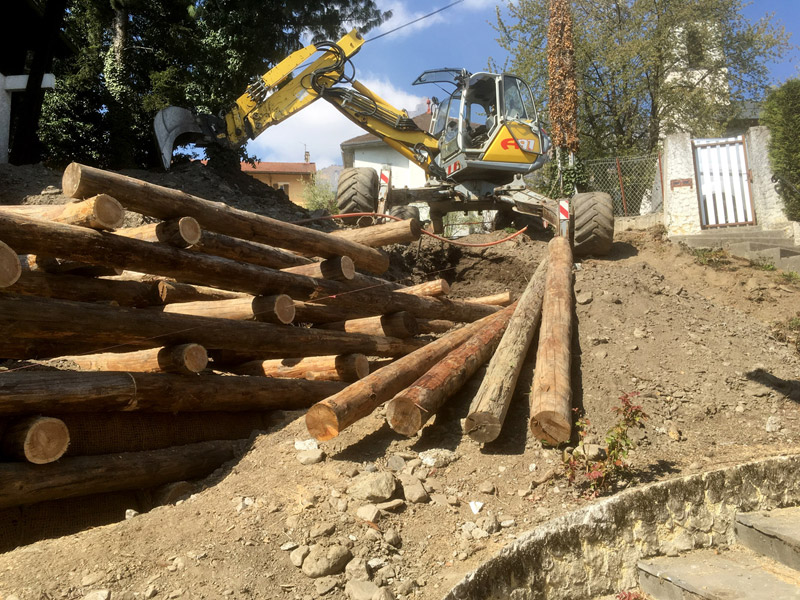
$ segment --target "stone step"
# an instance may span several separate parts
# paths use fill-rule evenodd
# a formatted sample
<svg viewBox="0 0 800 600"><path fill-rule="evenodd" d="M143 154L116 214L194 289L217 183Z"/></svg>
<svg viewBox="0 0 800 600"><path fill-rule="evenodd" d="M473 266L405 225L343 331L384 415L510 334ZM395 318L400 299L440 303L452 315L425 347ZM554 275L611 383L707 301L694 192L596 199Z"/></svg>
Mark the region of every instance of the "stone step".
<svg viewBox="0 0 800 600"><path fill-rule="evenodd" d="M774 242L774 245L785 245L789 247L794 246L794 241L791 237L787 237L784 230L763 230L756 228L736 228L729 230L719 230L707 231L702 234L686 236L675 236L670 239L675 242L682 242L692 248L711 248L722 247L726 248L731 244L741 242L758 242L767 243Z"/></svg>
<svg viewBox="0 0 800 600"><path fill-rule="evenodd" d="M740 543L758 553L780 562L800 572L800 507L793 507L759 512L737 514L735 522L735 531Z"/></svg>
<svg viewBox="0 0 800 600"><path fill-rule="evenodd" d="M779 248L787 252L787 256L800 255L800 247L794 245L793 240L788 238L775 238L762 241L738 241L734 243L730 243L727 248L731 253L736 254L736 252L748 252L764 250L775 248Z"/></svg>
<svg viewBox="0 0 800 600"><path fill-rule="evenodd" d="M800 600L800 573L774 561L760 556L744 548L723 551L711 549L696 550L685 556L657 558L639 562L639 587L647 594L656 600Z"/></svg>
<svg viewBox="0 0 800 600"><path fill-rule="evenodd" d="M800 257L792 257L783 259L775 266L778 268L785 271L792 271L796 273L800 274Z"/></svg>

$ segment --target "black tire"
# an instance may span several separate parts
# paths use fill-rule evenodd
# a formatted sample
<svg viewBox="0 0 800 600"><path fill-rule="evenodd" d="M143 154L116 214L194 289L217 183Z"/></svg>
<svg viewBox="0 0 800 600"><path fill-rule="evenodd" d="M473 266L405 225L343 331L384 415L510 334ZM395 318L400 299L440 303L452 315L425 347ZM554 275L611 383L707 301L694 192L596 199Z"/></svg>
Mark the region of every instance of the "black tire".
<svg viewBox="0 0 800 600"><path fill-rule="evenodd" d="M411 219L420 220L420 213L418 207L407 205L396 206L391 207L388 212L389 215L397 217L404 220Z"/></svg>
<svg viewBox="0 0 800 600"><path fill-rule="evenodd" d="M377 173L374 169L366 167L344 169L340 176L337 193L337 205L339 214L366 212L375 212L379 188L379 178Z"/></svg>
<svg viewBox="0 0 800 600"><path fill-rule="evenodd" d="M571 200L571 230L573 234L573 252L575 256L583 256L590 255L601 256L609 253L613 244L614 221L612 197L608 194L601 192L590 192L575 195Z"/></svg>
<svg viewBox="0 0 800 600"><path fill-rule="evenodd" d="M498 210L493 219L492 224L493 231L500 231L513 226L515 219L515 212L508 210Z"/></svg>

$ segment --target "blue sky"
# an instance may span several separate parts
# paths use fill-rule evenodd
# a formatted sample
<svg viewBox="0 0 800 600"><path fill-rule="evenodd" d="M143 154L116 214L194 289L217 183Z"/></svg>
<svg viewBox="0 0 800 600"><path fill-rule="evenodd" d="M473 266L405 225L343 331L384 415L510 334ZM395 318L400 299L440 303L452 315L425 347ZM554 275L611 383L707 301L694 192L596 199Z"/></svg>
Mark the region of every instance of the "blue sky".
<svg viewBox="0 0 800 600"><path fill-rule="evenodd" d="M423 70L440 67L466 68L473 72L485 70L490 58L502 66L507 56L496 40L497 34L492 25L496 22L496 0L464 0L463 2L420 22L364 45L353 59L357 78L393 104L414 114L422 111L426 97L431 95L444 96L435 86L411 86L412 82ZM324 101L318 101L286 121L265 131L258 139L249 143L248 150L262 160L295 162L303 159L306 148L319 169L341 163L340 142L365 133ZM377 0L379 8L393 11L392 20L364 36L368 39L450 4L453 0ZM800 0L757 0L744 10L745 16L753 22L771 12L792 34L800 21ZM800 50L795 48L781 64L770 65L773 83L780 83L789 78L800 75ZM799 33L790 40L794 45L800 45Z"/></svg>

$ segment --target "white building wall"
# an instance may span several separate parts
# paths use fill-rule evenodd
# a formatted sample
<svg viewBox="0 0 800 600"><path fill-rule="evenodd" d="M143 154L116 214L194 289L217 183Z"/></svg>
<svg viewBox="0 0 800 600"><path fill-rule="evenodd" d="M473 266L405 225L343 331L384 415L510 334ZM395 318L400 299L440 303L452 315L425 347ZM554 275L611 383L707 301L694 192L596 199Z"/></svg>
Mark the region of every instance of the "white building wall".
<svg viewBox="0 0 800 600"><path fill-rule="evenodd" d="M383 165L391 165L392 173L392 186L398 188L408 187L413 188L425 186L425 172L418 166L397 152L387 146L382 147L365 147L355 149L353 167L372 167L379 173Z"/></svg>

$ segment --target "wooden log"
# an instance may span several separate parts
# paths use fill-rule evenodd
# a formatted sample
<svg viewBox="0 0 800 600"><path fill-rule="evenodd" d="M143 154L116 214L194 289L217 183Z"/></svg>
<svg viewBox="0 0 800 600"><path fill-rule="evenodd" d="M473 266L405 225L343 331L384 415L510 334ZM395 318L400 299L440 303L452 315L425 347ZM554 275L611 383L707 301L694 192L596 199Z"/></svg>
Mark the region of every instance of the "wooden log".
<svg viewBox="0 0 800 600"><path fill-rule="evenodd" d="M270 324L174 314L48 299L5 297L0 296L0 358L40 358L87 353L116 352L196 342L209 349L224 349L259 355L263 358L286 356L314 356L341 353L362 353L371 356L401 356L419 346L413 341L386 337Z"/></svg>
<svg viewBox="0 0 800 600"><path fill-rule="evenodd" d="M467 302L499 306L507 306L511 304L513 300L510 290L492 295L463 299Z"/></svg>
<svg viewBox="0 0 800 600"><path fill-rule="evenodd" d="M268 430L278 422L274 412L261 411L182 413L175 414L143 412L80 412L59 415L70 431L72 440L64 456L83 456L124 452L136 452L216 440L247 439L254 430Z"/></svg>
<svg viewBox="0 0 800 600"><path fill-rule="evenodd" d="M452 350L468 339L476 332L485 326L491 315L455 331L383 367L364 378L351 384L342 391L319 402L311 407L306 415L306 423L309 433L319 440L329 440L360 419L368 415L377 407L411 384Z"/></svg>
<svg viewBox="0 0 800 600"><path fill-rule="evenodd" d="M239 298L169 304L153 310L158 310L169 313L237 320L256 320L261 322L287 324L292 323L295 316L295 309L293 300L287 295L281 294L272 296L246 296Z"/></svg>
<svg viewBox="0 0 800 600"><path fill-rule="evenodd" d="M321 262L313 262L308 264L280 269L284 272L291 273L321 279L326 279L336 281L345 281L352 280L355 275L355 267L353 261L347 256L327 259Z"/></svg>
<svg viewBox="0 0 800 600"><path fill-rule="evenodd" d="M242 443L235 441L214 441L145 452L113 454L90 457L77 457L65 458L56 463L35 466L22 463L10 463L0 464L0 508L34 503L61 498L78 497L96 493L156 487L171 481L197 478L207 475L224 463L237 457Z"/></svg>
<svg viewBox="0 0 800 600"><path fill-rule="evenodd" d="M434 334L445 333L458 325L458 324L453 321L441 319L417 319L417 322L420 334Z"/></svg>
<svg viewBox="0 0 800 600"><path fill-rule="evenodd" d="M66 356L60 359L70 361L82 370L99 371L163 372L185 374L196 374L204 370L208 363L208 353L202 345L191 343L124 353L109 353L73 356Z"/></svg>
<svg viewBox="0 0 800 600"><path fill-rule="evenodd" d="M0 292L22 296L35 296L84 302L93 302L114 303L121 306L142 307L158 305L162 303L156 283L101 279L65 274L52 274L41 272L23 271L19 279L12 285L1 290Z"/></svg>
<svg viewBox="0 0 800 600"><path fill-rule="evenodd" d="M492 441L498 437L506 416L526 354L539 323L548 261L544 260L540 263L517 304L512 317L488 367L482 383L470 406L469 414L464 423L464 430L472 439L483 443Z"/></svg>
<svg viewBox="0 0 800 600"><path fill-rule="evenodd" d="M172 281L161 280L156 283L157 287L158 295L162 304L168 304L188 302L218 300L251 297L250 295L243 292L235 292L204 286L200 286Z"/></svg>
<svg viewBox="0 0 800 600"><path fill-rule="evenodd" d="M123 272L123 268L107 265L88 264L83 262L48 256L42 256L34 254L27 254L25 263L28 269L33 272L43 272L51 274L69 274L77 276L89 277L120 276Z"/></svg>
<svg viewBox="0 0 800 600"><path fill-rule="evenodd" d="M115 233L121 236L150 242L166 244L180 248L187 248L198 243L201 237L202 229L196 219L189 217L182 217L157 223L153 223L131 228L117 229Z"/></svg>
<svg viewBox="0 0 800 600"><path fill-rule="evenodd" d="M231 372L242 375L275 377L284 378L300 378L312 380L326 380L352 382L362 378L369 374L369 362L364 354L348 354L313 357L276 359L260 361L250 361L230 369Z"/></svg>
<svg viewBox="0 0 800 600"><path fill-rule="evenodd" d="M311 259L274 247L209 231L203 230L199 241L190 250L275 269L281 269L313 263Z"/></svg>
<svg viewBox="0 0 800 600"><path fill-rule="evenodd" d="M386 410L386 419L391 428L399 433L408 436L416 434L429 419L446 401L461 388L492 355L512 315L511 309L498 313L468 340L452 351L411 385L388 402Z"/></svg>
<svg viewBox="0 0 800 600"><path fill-rule="evenodd" d="M360 228L336 230L330 234L336 237L353 241L371 247L377 247L400 243L408 243L420 239L422 228L418 219L408 219L401 221L393 221L383 224Z"/></svg>
<svg viewBox="0 0 800 600"><path fill-rule="evenodd" d="M419 284L398 289L398 292L420 296L440 296L447 295L450 290L450 286L445 279L435 279L437 280L427 281Z"/></svg>
<svg viewBox="0 0 800 600"><path fill-rule="evenodd" d="M44 372L17 371L0 374L0 415L43 413L58 415L62 413L113 411L186 412L264 410L293 410L307 407L319 400L342 390L345 384L337 381L318 381L239 376L211 375L186 376L168 373L98 372L51 371Z"/></svg>
<svg viewBox="0 0 800 600"><path fill-rule="evenodd" d="M179 481L165 484L154 489L151 494L153 506L164 506L174 504L182 498L188 497L195 492L196 486L186 481Z"/></svg>
<svg viewBox="0 0 800 600"><path fill-rule="evenodd" d="M6 206L0 207L0 212L24 215L47 220L95 229L111 230L121 227L124 221L125 211L119 202L106 194L99 194L85 200L59 205L40 205Z"/></svg>
<svg viewBox="0 0 800 600"><path fill-rule="evenodd" d="M22 266L17 252L4 243L0 241L0 288L6 288L15 284L20 278L22 271Z"/></svg>
<svg viewBox="0 0 800 600"><path fill-rule="evenodd" d="M350 256L359 268L379 274L389 268L388 256L383 252L349 240L240 210L219 202L213 202L176 190L152 184L114 173L72 162L66 169L62 179L62 188L66 195L80 198L103 192L110 193L126 207L137 212L166 220L186 216L194 217L206 229L231 236L242 238L300 252L310 252L320 257Z"/></svg>
<svg viewBox="0 0 800 600"><path fill-rule="evenodd" d="M40 252L56 256L69 256L75 259L99 264L112 262L134 271L145 272L258 295L285 293L296 299L312 300L325 304L335 303L347 307L369 307L380 315L404 310L425 318L447 318L468 322L497 311L497 307L431 298L378 290L353 290L343 283L321 279L316 279L202 254L197 254L176 248L122 237L109 233L11 215L0 215L0 237L22 252Z"/></svg>
<svg viewBox="0 0 800 600"><path fill-rule="evenodd" d="M347 320L358 317L371 315L375 307L362 307L360 310L340 307L335 305L324 305L294 300L295 312L295 322L302 323L330 323Z"/></svg>
<svg viewBox="0 0 800 600"><path fill-rule="evenodd" d="M56 461L63 456L70 442L70 432L62 420L50 417L35 416L12 422L7 428L0 442L0 452L7 457L36 464L44 464Z"/></svg>
<svg viewBox="0 0 800 600"><path fill-rule="evenodd" d="M381 335L403 339L413 337L419 334L419 329L416 319L410 314L405 311L385 315L355 319L331 323L317 324L318 328L329 330L342 331L350 333L359 333L371 335Z"/></svg>
<svg viewBox="0 0 800 600"><path fill-rule="evenodd" d="M571 434L572 416L571 412L572 392L570 379L573 302L572 268L573 262L570 241L563 237L556 237L549 244L550 265L548 272L542 310L542 322L536 359L536 366L530 394L530 428L535 437L554 446L569 441Z"/></svg>

